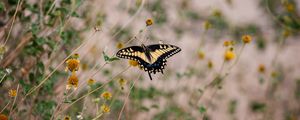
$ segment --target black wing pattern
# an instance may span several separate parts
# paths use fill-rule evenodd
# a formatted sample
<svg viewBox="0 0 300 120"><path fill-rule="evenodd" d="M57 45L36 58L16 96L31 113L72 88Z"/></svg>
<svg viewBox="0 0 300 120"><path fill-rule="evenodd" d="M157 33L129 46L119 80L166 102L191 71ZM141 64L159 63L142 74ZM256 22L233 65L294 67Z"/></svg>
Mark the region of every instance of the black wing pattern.
<svg viewBox="0 0 300 120"><path fill-rule="evenodd" d="M166 59L181 51L182 50L178 47L173 45L163 44L153 44L155 45L150 45L145 47L145 48L138 46L133 46L122 49L117 52L117 57L134 60L138 62L139 63L139 67L145 71L148 72L150 78L152 81L151 73L155 74L157 72L162 72L163 74L163 69L165 68L167 60ZM151 57L146 57L149 56Z"/></svg>

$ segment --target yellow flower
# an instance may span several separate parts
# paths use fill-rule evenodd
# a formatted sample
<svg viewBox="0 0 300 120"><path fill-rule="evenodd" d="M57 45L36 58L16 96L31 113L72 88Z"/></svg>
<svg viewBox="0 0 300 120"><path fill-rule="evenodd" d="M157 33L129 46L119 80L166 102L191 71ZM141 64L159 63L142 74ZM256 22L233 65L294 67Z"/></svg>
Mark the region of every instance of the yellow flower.
<svg viewBox="0 0 300 120"><path fill-rule="evenodd" d="M224 60L229 61L235 58L235 53L233 51L227 50L226 51L224 55Z"/></svg>
<svg viewBox="0 0 300 120"><path fill-rule="evenodd" d="M137 7L141 5L142 4L142 0L136 0L135 4L136 4Z"/></svg>
<svg viewBox="0 0 300 120"><path fill-rule="evenodd" d="M10 90L9 91L9 95L10 97L14 97L17 96L17 91L12 89Z"/></svg>
<svg viewBox="0 0 300 120"><path fill-rule="evenodd" d="M71 76L68 78L68 82L66 88L67 89L71 89L73 87L75 89L77 89L78 85L78 80L79 82L78 78L74 72L73 72Z"/></svg>
<svg viewBox="0 0 300 120"><path fill-rule="evenodd" d="M95 82L95 80L93 79L89 79L87 82L89 86L93 85Z"/></svg>
<svg viewBox="0 0 300 120"><path fill-rule="evenodd" d="M8 117L4 114L0 114L0 120L8 120Z"/></svg>
<svg viewBox="0 0 300 120"><path fill-rule="evenodd" d="M88 69L88 64L86 63L85 63L81 64L82 71L83 69L84 71Z"/></svg>
<svg viewBox="0 0 300 120"><path fill-rule="evenodd" d="M282 36L285 38L287 38L290 34L290 30L286 29L282 32Z"/></svg>
<svg viewBox="0 0 300 120"><path fill-rule="evenodd" d="M110 92L106 91L102 93L101 96L103 98L106 100L110 100L112 96L112 94Z"/></svg>
<svg viewBox="0 0 300 120"><path fill-rule="evenodd" d="M286 11L290 12L294 12L295 8L294 4L288 3L286 3L285 6Z"/></svg>
<svg viewBox="0 0 300 120"><path fill-rule="evenodd" d="M6 47L4 45L0 45L0 55L3 55L6 51Z"/></svg>
<svg viewBox="0 0 300 120"><path fill-rule="evenodd" d="M271 74L272 77L274 78L278 76L278 73L276 71L272 71Z"/></svg>
<svg viewBox="0 0 300 120"><path fill-rule="evenodd" d="M65 115L64 120L71 120L71 117L70 116L66 116Z"/></svg>
<svg viewBox="0 0 300 120"><path fill-rule="evenodd" d="M212 14L213 16L220 17L222 16L222 12L218 9L215 9Z"/></svg>
<svg viewBox="0 0 300 120"><path fill-rule="evenodd" d="M265 73L265 65L264 64L260 64L258 68L258 72L263 73Z"/></svg>
<svg viewBox="0 0 300 120"><path fill-rule="evenodd" d="M76 59L80 58L79 57L79 54L77 53L75 53L72 57Z"/></svg>
<svg viewBox="0 0 300 120"><path fill-rule="evenodd" d="M234 46L235 44L235 42L231 40L229 41L230 40L226 40L223 42L223 46L227 47L230 46Z"/></svg>
<svg viewBox="0 0 300 120"><path fill-rule="evenodd" d="M208 21L204 21L203 25L205 30L207 30L211 28L212 26L212 24Z"/></svg>
<svg viewBox="0 0 300 120"><path fill-rule="evenodd" d="M138 62L134 60L129 60L129 65L134 67L138 65Z"/></svg>
<svg viewBox="0 0 300 120"><path fill-rule="evenodd" d="M250 43L252 39L253 38L249 35L244 35L243 34L242 39L245 44L247 43Z"/></svg>
<svg viewBox="0 0 300 120"><path fill-rule="evenodd" d="M67 65L66 70L68 69L68 70L72 72L77 71L78 71L80 65L80 61L78 59L70 58L72 59L68 59L66 62Z"/></svg>
<svg viewBox="0 0 300 120"><path fill-rule="evenodd" d="M209 69L212 69L213 67L213 62L210 60L209 60L207 65Z"/></svg>
<svg viewBox="0 0 300 120"><path fill-rule="evenodd" d="M125 79L121 78L120 78L118 82L121 87L122 91L123 90L125 85L126 85L127 81Z"/></svg>
<svg viewBox="0 0 300 120"><path fill-rule="evenodd" d="M223 46L227 47L231 45L230 41L226 40L225 40L223 44Z"/></svg>
<svg viewBox="0 0 300 120"><path fill-rule="evenodd" d="M202 60L205 58L205 53L203 51L199 51L198 53L198 57L201 61Z"/></svg>
<svg viewBox="0 0 300 120"><path fill-rule="evenodd" d="M124 46L120 41L117 45L117 48L120 49L124 47Z"/></svg>
<svg viewBox="0 0 300 120"><path fill-rule="evenodd" d="M151 26L153 24L153 20L149 18L149 19L146 20L146 26Z"/></svg>
<svg viewBox="0 0 300 120"><path fill-rule="evenodd" d="M109 113L110 111L110 107L108 105L104 104L101 106L101 110L105 113Z"/></svg>

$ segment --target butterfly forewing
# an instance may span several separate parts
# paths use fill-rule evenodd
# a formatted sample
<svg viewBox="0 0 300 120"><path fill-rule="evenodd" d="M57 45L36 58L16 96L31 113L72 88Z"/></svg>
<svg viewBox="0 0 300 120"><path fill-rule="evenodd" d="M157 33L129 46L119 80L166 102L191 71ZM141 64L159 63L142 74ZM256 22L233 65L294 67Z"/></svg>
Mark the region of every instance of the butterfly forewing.
<svg viewBox="0 0 300 120"><path fill-rule="evenodd" d="M151 51L150 53L153 58L153 59L157 60L159 58L167 59L168 58L181 51L182 50L178 47L173 45L163 44L156 44L147 46Z"/></svg>

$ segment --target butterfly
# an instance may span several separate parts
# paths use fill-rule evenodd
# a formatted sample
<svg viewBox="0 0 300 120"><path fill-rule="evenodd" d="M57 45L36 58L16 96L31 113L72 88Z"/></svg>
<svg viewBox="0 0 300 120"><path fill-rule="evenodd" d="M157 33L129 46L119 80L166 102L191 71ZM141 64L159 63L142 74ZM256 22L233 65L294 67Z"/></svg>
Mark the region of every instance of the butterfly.
<svg viewBox="0 0 300 120"><path fill-rule="evenodd" d="M163 75L163 69L165 68L167 60L166 59L181 51L182 50L178 47L173 45L165 44L155 44L146 46L143 44L140 46L132 46L125 48L119 50L116 54L117 57L137 61L140 68L147 72L150 78L150 80L152 80L151 73L156 74L156 72L161 72Z"/></svg>

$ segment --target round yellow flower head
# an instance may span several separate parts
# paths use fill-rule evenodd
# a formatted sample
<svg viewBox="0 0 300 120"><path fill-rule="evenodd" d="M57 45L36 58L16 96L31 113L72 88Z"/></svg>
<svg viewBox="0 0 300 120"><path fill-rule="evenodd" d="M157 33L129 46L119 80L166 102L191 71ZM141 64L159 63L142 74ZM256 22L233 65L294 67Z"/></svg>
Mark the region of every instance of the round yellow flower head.
<svg viewBox="0 0 300 120"><path fill-rule="evenodd" d="M149 19L146 20L146 26L151 26L153 24L153 20L149 18Z"/></svg>
<svg viewBox="0 0 300 120"><path fill-rule="evenodd" d="M211 28L212 26L212 24L208 21L204 21L203 25L205 30L207 30Z"/></svg>
<svg viewBox="0 0 300 120"><path fill-rule="evenodd" d="M3 55L6 51L6 47L4 45L0 45L0 55Z"/></svg>
<svg viewBox="0 0 300 120"><path fill-rule="evenodd" d="M93 85L95 82L95 80L93 79L89 79L87 82L89 86Z"/></svg>
<svg viewBox="0 0 300 120"><path fill-rule="evenodd" d="M260 64L258 67L258 72L263 73L265 73L265 65L264 64Z"/></svg>
<svg viewBox="0 0 300 120"><path fill-rule="evenodd" d="M202 60L205 58L205 53L203 51L199 51L198 53L198 57L201 61Z"/></svg>
<svg viewBox="0 0 300 120"><path fill-rule="evenodd" d="M9 93L8 93L10 97L14 97L17 96L17 91L13 89L9 90Z"/></svg>
<svg viewBox="0 0 300 120"><path fill-rule="evenodd" d="M117 45L117 48L120 49L124 47L124 46L120 41Z"/></svg>
<svg viewBox="0 0 300 120"><path fill-rule="evenodd" d="M120 78L118 82L122 90L123 90L125 85L126 85L127 81L125 80L126 79Z"/></svg>
<svg viewBox="0 0 300 120"><path fill-rule="evenodd" d="M79 82L78 78L75 73L71 73L73 74L68 78L67 89L69 89L73 87L74 87L75 90L78 86L78 80Z"/></svg>
<svg viewBox="0 0 300 120"><path fill-rule="evenodd" d="M65 115L64 120L71 120L71 117L70 116L66 116Z"/></svg>
<svg viewBox="0 0 300 120"><path fill-rule="evenodd" d="M230 41L226 40L223 42L223 46L227 47L231 45Z"/></svg>
<svg viewBox="0 0 300 120"><path fill-rule="evenodd" d="M212 69L213 67L213 62L210 60L209 60L207 65L209 69Z"/></svg>
<svg viewBox="0 0 300 120"><path fill-rule="evenodd" d="M0 114L0 120L8 120L8 117L4 114Z"/></svg>
<svg viewBox="0 0 300 120"><path fill-rule="evenodd" d="M242 38L243 42L246 43L250 43L252 41L252 37L249 35L243 35Z"/></svg>
<svg viewBox="0 0 300 120"><path fill-rule="evenodd" d="M104 114L105 113L109 113L110 111L110 107L108 105L104 104L101 106L101 109Z"/></svg>
<svg viewBox="0 0 300 120"><path fill-rule="evenodd" d="M138 62L134 60L129 60L128 63L129 61L129 65L134 67L138 65Z"/></svg>
<svg viewBox="0 0 300 120"><path fill-rule="evenodd" d="M224 55L224 60L229 61L235 58L235 53L233 51L227 50L226 51Z"/></svg>
<svg viewBox="0 0 300 120"><path fill-rule="evenodd" d="M290 12L294 12L295 11L295 7L294 4L290 3L286 3L285 6L286 11Z"/></svg>
<svg viewBox="0 0 300 120"><path fill-rule="evenodd" d="M78 71L78 70L80 66L80 61L76 59L73 58L69 59L66 61L67 67L65 68L72 72L77 71Z"/></svg>
<svg viewBox="0 0 300 120"><path fill-rule="evenodd" d="M271 77L276 78L278 75L279 74L275 71L272 71L271 73Z"/></svg>
<svg viewBox="0 0 300 120"><path fill-rule="evenodd" d="M110 92L106 91L102 93L101 96L103 98L106 100L110 100L112 96L112 94Z"/></svg>
<svg viewBox="0 0 300 120"><path fill-rule="evenodd" d="M290 30L286 29L282 32L282 36L285 38L286 38L291 35L289 34L291 33Z"/></svg>

